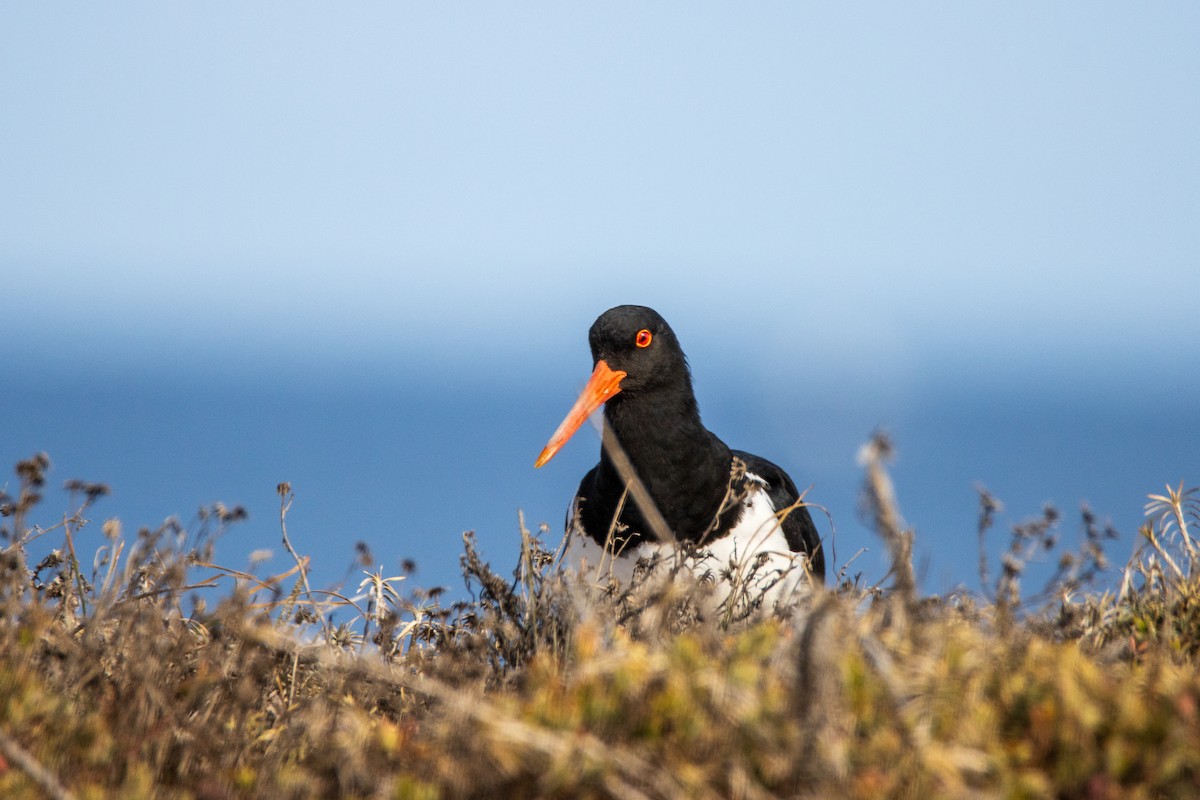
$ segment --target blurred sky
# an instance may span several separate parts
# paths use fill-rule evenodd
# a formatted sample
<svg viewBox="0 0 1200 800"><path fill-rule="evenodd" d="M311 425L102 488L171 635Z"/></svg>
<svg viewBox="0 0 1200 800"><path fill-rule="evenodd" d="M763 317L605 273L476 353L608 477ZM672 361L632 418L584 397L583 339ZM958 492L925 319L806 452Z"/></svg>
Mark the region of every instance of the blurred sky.
<svg viewBox="0 0 1200 800"><path fill-rule="evenodd" d="M585 331L601 310L627 301L654 306L674 325L691 360L705 421L732 444L776 459L833 514L841 560L874 543L855 515L855 448L881 424L899 443L896 477L932 590L975 581L974 482L993 487L1017 521L1053 500L1070 513L1084 499L1121 528L1127 554L1146 493L1182 479L1200 483L1200 375L1200 7L1193 3L605 4L9 4L0 9L0 317L5 366L0 399L0 461L49 451L56 481L79 476L114 486L95 514L147 526L217 499L249 506L253 520L219 551L235 567L257 546L279 548L272 518L278 480L297 486L292 538L335 574L361 539L388 568L411 556L423 567L417 583L454 583L460 532L473 527L496 562L510 563L518 510L557 529L576 481L596 459L597 436L587 431L544 470L530 464L591 370ZM877 579L879 558L858 562Z"/></svg>

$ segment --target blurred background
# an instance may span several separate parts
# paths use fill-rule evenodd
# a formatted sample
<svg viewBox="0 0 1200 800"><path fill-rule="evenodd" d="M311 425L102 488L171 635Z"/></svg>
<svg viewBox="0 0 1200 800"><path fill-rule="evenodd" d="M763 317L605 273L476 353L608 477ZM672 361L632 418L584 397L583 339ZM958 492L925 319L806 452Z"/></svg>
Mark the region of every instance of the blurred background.
<svg viewBox="0 0 1200 800"><path fill-rule="evenodd" d="M463 590L458 568L462 531L474 530L495 567L515 565L519 515L559 533L570 496L599 453L596 431L585 429L543 470L531 465L591 371L586 332L596 315L620 302L652 305L671 322L688 353L705 422L729 443L778 461L830 516L818 515L834 564L880 580L887 557L859 514L857 448L880 426L896 440L894 476L925 590L978 589L977 483L1006 504L989 539L996 558L1012 525L1058 505L1062 547L1076 546L1084 501L1122 534L1108 552L1120 564L1133 548L1146 494L1200 479L1200 321L1200 5L1173 2L1135 8L1122 3L606 4L194 4L7 5L0 12L0 331L4 342L0 453L4 469L39 450L52 456L51 484L78 477L110 485L76 544L89 554L102 543L99 521L119 516L129 533L218 500L250 511L217 548L221 564L244 568L256 549L274 550L260 574L288 568L279 540L277 482L290 481L296 493L288 530L322 586L360 579L355 542L390 576L409 558L419 566L409 585ZM54 490L36 515L45 526L60 521L68 501Z"/></svg>

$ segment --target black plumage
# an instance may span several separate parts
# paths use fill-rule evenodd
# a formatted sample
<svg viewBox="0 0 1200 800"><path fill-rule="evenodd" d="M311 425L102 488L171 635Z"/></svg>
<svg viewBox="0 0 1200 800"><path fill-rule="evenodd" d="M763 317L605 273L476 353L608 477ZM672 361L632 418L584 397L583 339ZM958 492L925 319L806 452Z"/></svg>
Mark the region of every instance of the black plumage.
<svg viewBox="0 0 1200 800"><path fill-rule="evenodd" d="M588 335L595 368L592 380L537 462L539 466L549 460L595 407L603 402L606 433L618 442L674 539L707 544L735 534L753 493L764 491L778 518L789 550L808 556L811 575L824 580L824 556L819 534L790 477L777 465L759 456L731 449L703 425L694 395L689 366L673 330L657 312L644 306L624 305L606 311L593 324ZM573 507L585 534L602 547L611 537L616 552L637 552L640 545L659 541L648 517L628 493L617 455L605 445L599 463L582 479Z"/></svg>

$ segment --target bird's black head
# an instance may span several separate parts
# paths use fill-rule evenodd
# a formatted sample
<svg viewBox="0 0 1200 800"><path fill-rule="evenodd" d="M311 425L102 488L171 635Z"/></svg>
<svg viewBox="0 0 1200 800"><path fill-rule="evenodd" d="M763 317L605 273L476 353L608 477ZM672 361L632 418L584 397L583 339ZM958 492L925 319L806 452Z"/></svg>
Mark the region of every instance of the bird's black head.
<svg viewBox="0 0 1200 800"><path fill-rule="evenodd" d="M594 371L575 403L535 462L539 467L547 463L583 423L593 411L610 400L619 405L639 396L653 398L662 411L673 406L677 415L681 407L687 413L696 413L686 359L673 332L664 319L652 309L643 306L623 305L608 310L595 321L589 332ZM661 402L672 398L678 401L672 404Z"/></svg>
<svg viewBox="0 0 1200 800"><path fill-rule="evenodd" d="M621 393L634 394L660 386L690 382L685 356L673 331L664 319L654 310L645 306L621 305L604 312L593 324L589 332L589 343L595 364L603 360L612 369L627 373L620 383Z"/></svg>

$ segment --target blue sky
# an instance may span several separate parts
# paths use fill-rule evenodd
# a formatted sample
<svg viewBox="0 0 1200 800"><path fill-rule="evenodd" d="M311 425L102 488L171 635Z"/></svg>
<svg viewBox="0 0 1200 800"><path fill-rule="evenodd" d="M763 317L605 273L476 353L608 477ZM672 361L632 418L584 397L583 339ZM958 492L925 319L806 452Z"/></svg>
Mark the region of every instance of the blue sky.
<svg viewBox="0 0 1200 800"><path fill-rule="evenodd" d="M445 454L524 446L515 464L532 460L587 373L586 328L601 310L624 301L656 306L679 331L693 364L706 418L737 446L755 445L819 488L853 465L853 445L875 426L974 408L1031 407L975 439L901 441L912 452L999 449L1031 419L1054 431L1094 414L1091 446L1103 450L1105 431L1158 430L1129 438L1164 450L1194 438L1200 255L1200 13L1194 3L758 4L217 4L106 4L102 6L10 5L0 11L0 268L6 300L0 322L10 368L49 398L76 398L59 413L94 413L177 461L201 446L212 423L166 413L154 437L124 416L120 387L157 386L165 410L180 395L285 398L362 386L300 417L309 423L253 448L281 473L318 457L313 427L339 431L330 418L422 400L430 449ZM29 401L8 396L9 463L49 439L72 458L63 470L110 469L128 483L108 513L166 515L214 498L179 465L179 491L152 502L135 466L94 459L47 416L23 428ZM497 503L511 517L524 495L557 525L557 500L595 457L590 441L555 474L525 473ZM404 496L411 474L382 454L363 469ZM1132 496L1185 476L1166 458L1169 475L1147 474ZM263 422L229 412L240 441L251 441ZM474 461L467 492L495 482L485 459ZM508 438L488 440L481 414Z"/></svg>

